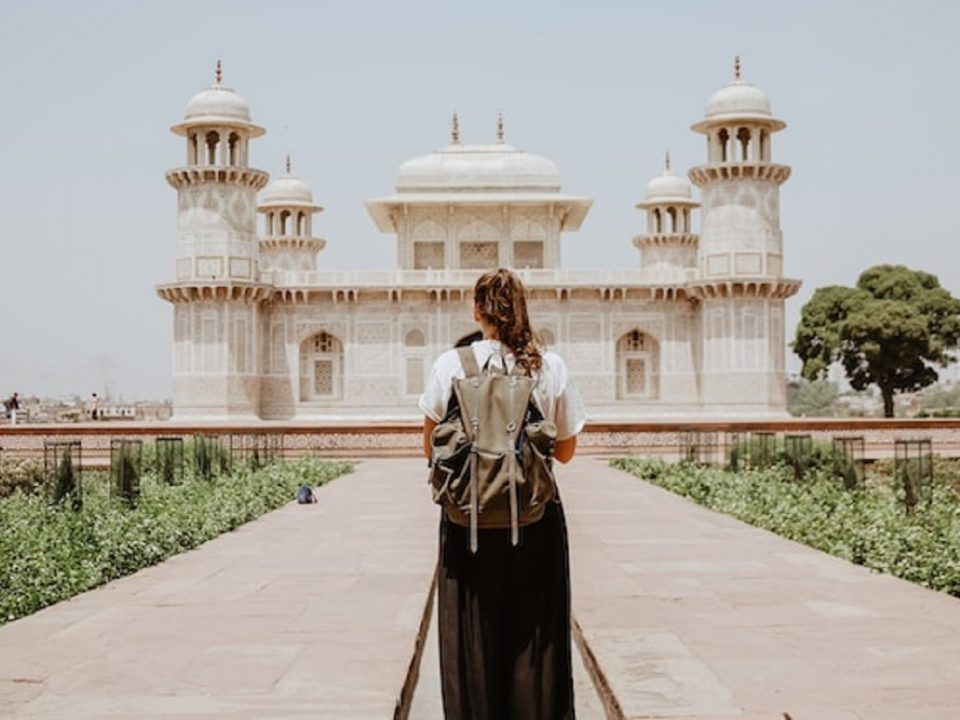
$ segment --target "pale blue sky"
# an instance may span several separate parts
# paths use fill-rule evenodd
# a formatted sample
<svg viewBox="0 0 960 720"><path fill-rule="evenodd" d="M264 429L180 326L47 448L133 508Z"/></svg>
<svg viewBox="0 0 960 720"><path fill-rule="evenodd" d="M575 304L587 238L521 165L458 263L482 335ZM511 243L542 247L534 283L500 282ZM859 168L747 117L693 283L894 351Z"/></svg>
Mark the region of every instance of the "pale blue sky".
<svg viewBox="0 0 960 720"><path fill-rule="evenodd" d="M635 266L639 258L630 238L642 230L642 214L633 208L668 148L679 171L704 161L704 141L688 127L700 118L708 96L730 79L733 55L743 57L744 77L764 89L789 127L775 138L774 159L794 167L781 195L787 275L804 279L804 290L788 303L788 341L803 303L820 284L852 283L861 269L879 262L900 262L935 272L955 295L960 295L958 199L960 4L952 2L815 1L503 2L292 2L274 1L56 2L0 1L0 394L85 394L108 386L127 397L169 397L171 385L171 308L154 295L154 285L172 279L176 196L164 181L164 171L183 162L182 140L169 133L191 95L211 83L215 59L222 57L226 82L249 101L255 121L269 130L252 148L252 164L276 174L286 151L325 209L315 227L329 241L320 263L325 268L392 267L394 238L377 234L362 201L391 191L398 163L447 143L450 111L459 109L464 142L492 142L497 111L505 113L508 142L558 162L565 191L595 198L582 230L564 239L564 266L577 268Z"/></svg>

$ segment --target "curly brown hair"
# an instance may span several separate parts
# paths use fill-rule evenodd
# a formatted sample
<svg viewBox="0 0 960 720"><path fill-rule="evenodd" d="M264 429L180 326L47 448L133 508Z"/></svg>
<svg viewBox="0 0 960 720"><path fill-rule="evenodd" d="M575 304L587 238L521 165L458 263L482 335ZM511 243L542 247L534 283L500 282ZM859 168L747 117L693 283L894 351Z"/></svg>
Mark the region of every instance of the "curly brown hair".
<svg viewBox="0 0 960 720"><path fill-rule="evenodd" d="M517 364L526 372L532 374L540 371L542 366L541 343L529 320L522 282L512 271L503 268L486 272L477 280L474 290L474 304L482 320L496 330L497 337L513 354Z"/></svg>

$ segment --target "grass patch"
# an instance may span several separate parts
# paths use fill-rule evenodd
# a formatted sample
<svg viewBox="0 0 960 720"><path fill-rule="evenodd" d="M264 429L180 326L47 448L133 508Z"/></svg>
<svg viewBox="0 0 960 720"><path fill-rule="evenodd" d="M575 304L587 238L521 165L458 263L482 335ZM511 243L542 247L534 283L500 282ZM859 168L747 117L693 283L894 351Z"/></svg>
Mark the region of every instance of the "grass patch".
<svg viewBox="0 0 960 720"><path fill-rule="evenodd" d="M0 502L0 625L32 613L37 610L169 558L250 521L294 499L300 484L320 485L352 469L348 464L308 459L256 469L238 468L233 473L202 480L190 476L184 484L168 485L153 471L145 473L141 481L142 493L135 506L111 494L108 475L84 473L83 510L75 511L67 505L52 505L42 493L15 492Z"/></svg>
<svg viewBox="0 0 960 720"><path fill-rule="evenodd" d="M887 573L960 598L960 502L953 488L954 478L934 483L929 500L920 504L912 514L905 511L902 492L889 476L873 473L862 488L846 489L827 466L812 466L803 482L795 482L792 468L781 465L756 470L734 471L685 463L669 464L659 460L629 458L614 460L612 465L696 502L782 536L880 572Z"/></svg>

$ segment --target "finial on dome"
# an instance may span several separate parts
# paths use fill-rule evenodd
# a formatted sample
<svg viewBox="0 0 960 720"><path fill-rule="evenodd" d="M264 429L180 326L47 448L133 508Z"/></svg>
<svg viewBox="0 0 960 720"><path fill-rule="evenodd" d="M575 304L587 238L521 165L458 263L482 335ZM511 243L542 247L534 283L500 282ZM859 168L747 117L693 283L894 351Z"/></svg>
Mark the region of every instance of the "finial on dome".
<svg viewBox="0 0 960 720"><path fill-rule="evenodd" d="M291 174L291 160L289 152L286 156L286 160L285 164L286 174L289 175Z"/></svg>
<svg viewBox="0 0 960 720"><path fill-rule="evenodd" d="M505 136L504 129L504 121L502 112L498 113L497 130L497 140L499 144L503 144Z"/></svg>
<svg viewBox="0 0 960 720"><path fill-rule="evenodd" d="M665 154L665 172L670 172L671 170L671 165L670 154L668 150Z"/></svg>
<svg viewBox="0 0 960 720"><path fill-rule="evenodd" d="M218 86L222 83L222 67L221 60L218 58L216 65L215 76L215 81Z"/></svg>
<svg viewBox="0 0 960 720"><path fill-rule="evenodd" d="M741 60L739 55L735 55L735 61L734 66L735 80L741 80Z"/></svg>
<svg viewBox="0 0 960 720"><path fill-rule="evenodd" d="M452 144L460 144L460 131L458 113L454 111L452 119L451 140Z"/></svg>

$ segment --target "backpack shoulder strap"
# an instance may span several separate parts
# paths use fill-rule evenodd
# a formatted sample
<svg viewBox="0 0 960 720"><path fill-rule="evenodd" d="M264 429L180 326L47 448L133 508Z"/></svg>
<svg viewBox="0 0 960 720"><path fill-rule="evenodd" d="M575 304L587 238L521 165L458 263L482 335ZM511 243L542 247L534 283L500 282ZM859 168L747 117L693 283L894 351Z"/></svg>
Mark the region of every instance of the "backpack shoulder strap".
<svg viewBox="0 0 960 720"><path fill-rule="evenodd" d="M470 346L457 348L460 361L466 377L470 377L477 376L481 374L474 352Z"/></svg>

